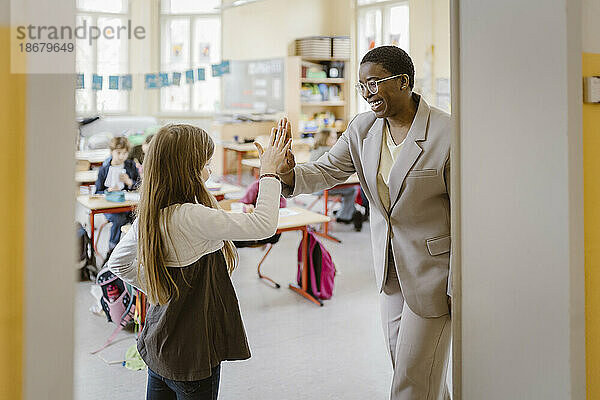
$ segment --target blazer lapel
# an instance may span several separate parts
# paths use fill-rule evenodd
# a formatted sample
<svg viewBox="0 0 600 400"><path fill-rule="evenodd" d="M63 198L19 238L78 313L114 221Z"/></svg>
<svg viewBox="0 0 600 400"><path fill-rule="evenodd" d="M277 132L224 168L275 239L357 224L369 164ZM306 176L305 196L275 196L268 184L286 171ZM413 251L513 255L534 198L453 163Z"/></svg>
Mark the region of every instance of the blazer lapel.
<svg viewBox="0 0 600 400"><path fill-rule="evenodd" d="M390 199L390 212L399 199L401 189L407 175L422 152L422 149L418 142L426 139L426 135L429 119L430 109L428 105L421 97L416 115L397 159L392 168L389 181Z"/></svg>
<svg viewBox="0 0 600 400"><path fill-rule="evenodd" d="M383 127L383 119L377 119L375 120L363 142L363 157L362 161L366 183L374 199L377 199L377 204L381 210L387 212L379 196L377 188L377 176L379 168L379 164L381 151Z"/></svg>

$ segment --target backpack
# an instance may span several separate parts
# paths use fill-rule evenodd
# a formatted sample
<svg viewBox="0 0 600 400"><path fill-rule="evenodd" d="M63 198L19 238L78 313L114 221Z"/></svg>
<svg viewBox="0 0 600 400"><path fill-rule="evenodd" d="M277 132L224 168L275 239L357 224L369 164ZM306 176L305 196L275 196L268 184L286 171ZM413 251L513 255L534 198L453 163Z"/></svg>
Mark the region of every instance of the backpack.
<svg viewBox="0 0 600 400"><path fill-rule="evenodd" d="M92 242L85 228L80 223L76 223L76 234L78 246L77 260L79 263L79 280L95 280L98 272L93 246Z"/></svg>
<svg viewBox="0 0 600 400"><path fill-rule="evenodd" d="M124 282L105 267L98 274L96 282L100 287L102 291L102 297L100 301L102 308L106 315L108 322L113 322L118 325L102 347L92 352L94 354L109 346L120 331L134 320L136 297L132 286Z"/></svg>
<svg viewBox="0 0 600 400"><path fill-rule="evenodd" d="M308 254L308 292L319 299L330 299L333 293L335 272L335 266L329 253L313 232L309 231L307 236L308 242L307 248ZM302 286L302 269L303 265L302 258L302 243L300 243L298 250L298 264L297 281L299 286Z"/></svg>

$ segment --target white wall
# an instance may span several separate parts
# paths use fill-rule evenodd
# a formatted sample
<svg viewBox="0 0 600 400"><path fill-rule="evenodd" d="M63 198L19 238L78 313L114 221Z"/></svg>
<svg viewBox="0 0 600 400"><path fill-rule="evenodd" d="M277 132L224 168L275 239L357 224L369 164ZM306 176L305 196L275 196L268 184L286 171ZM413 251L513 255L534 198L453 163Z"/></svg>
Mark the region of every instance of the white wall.
<svg viewBox="0 0 600 400"><path fill-rule="evenodd" d="M474 400L539 399L585 399L583 314L583 251L581 162L581 75L580 10L578 1L460 0L460 155L462 315L462 399Z"/></svg>
<svg viewBox="0 0 600 400"><path fill-rule="evenodd" d="M265 0L248 5L230 8L223 11L222 18L222 37L223 59L241 60L246 59L276 58L295 54L290 51L294 40L300 37L329 34L328 19L333 18L326 12L329 0L305 0L301 1L289 0Z"/></svg>
<svg viewBox="0 0 600 400"><path fill-rule="evenodd" d="M582 0L582 15L583 19L582 24L582 46L584 52L595 53L600 53L600 22L598 19L600 15L600 1L596 0Z"/></svg>
<svg viewBox="0 0 600 400"><path fill-rule="evenodd" d="M26 251L25 296L24 400L57 399L68 400L72 398L73 348L73 324L74 284L77 275L75 265L74 184L74 154L77 130L75 122L74 81L72 75L37 75L28 76L27 102L26 201Z"/></svg>

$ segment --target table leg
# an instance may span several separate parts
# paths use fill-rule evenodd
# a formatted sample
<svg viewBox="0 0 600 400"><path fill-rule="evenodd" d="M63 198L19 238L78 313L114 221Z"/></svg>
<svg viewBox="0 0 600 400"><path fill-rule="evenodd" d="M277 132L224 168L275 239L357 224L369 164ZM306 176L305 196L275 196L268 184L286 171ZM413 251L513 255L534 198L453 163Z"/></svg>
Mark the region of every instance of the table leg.
<svg viewBox="0 0 600 400"><path fill-rule="evenodd" d="M223 147L223 169L222 174L224 179L225 178L226 180L227 172L227 148Z"/></svg>
<svg viewBox="0 0 600 400"><path fill-rule="evenodd" d="M145 323L146 313L146 305L147 305L146 301L146 297L144 293L140 291L138 291L139 295L139 299L141 303L140 306L141 313L140 314L140 332L143 327Z"/></svg>
<svg viewBox="0 0 600 400"><path fill-rule="evenodd" d="M329 229L329 222L325 222L324 224L323 222L323 232L315 232L318 236L334 241L341 244L341 240L329 234L328 227ZM324 195L323 195L325 203L324 206L324 214L328 216L328 190L324 190Z"/></svg>
<svg viewBox="0 0 600 400"><path fill-rule="evenodd" d="M298 287L298 286L294 284L290 284L289 288L307 299L320 306L324 306L321 300L312 296L312 295L307 292L308 286L308 236L307 227L305 226L301 229L303 234L302 241L302 252L303 256L302 261L302 287Z"/></svg>
<svg viewBox="0 0 600 400"><path fill-rule="evenodd" d="M324 190L324 203L325 201L324 208L324 213L327 217L328 213L328 190ZM328 232L329 222L325 222L324 225L324 231L325 235L328 235Z"/></svg>
<svg viewBox="0 0 600 400"><path fill-rule="evenodd" d="M98 253L95 242L94 237L95 239L95 226L94 222L95 218L95 214L93 210L90 210L90 237L93 249L96 254Z"/></svg>
<svg viewBox="0 0 600 400"><path fill-rule="evenodd" d="M237 154L237 181L238 185L241 185L242 177L242 155L243 153L238 151Z"/></svg>

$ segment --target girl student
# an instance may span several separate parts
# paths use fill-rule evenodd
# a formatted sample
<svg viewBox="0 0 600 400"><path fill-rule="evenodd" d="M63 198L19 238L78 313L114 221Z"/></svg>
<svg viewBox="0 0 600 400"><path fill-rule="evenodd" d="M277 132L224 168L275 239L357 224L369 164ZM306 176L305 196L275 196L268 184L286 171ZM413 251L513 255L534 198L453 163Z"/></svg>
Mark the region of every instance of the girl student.
<svg viewBox="0 0 600 400"><path fill-rule="evenodd" d="M291 143L282 130L272 130L268 144L264 149L257 143L261 166L260 188L254 213L229 213L219 208L215 199L204 185L210 174L208 165L214 151L214 145L209 135L200 128L184 124L164 126L154 137L145 160L138 215L131 228L117 246L107 264L117 276L146 293L150 303L145 324L138 340L137 349L148 366L147 400L166 400L217 399L221 361L249 359L250 353L235 292L229 276L236 266L238 256L231 240L252 240L270 237L276 232L281 185L275 169L283 161Z"/></svg>

